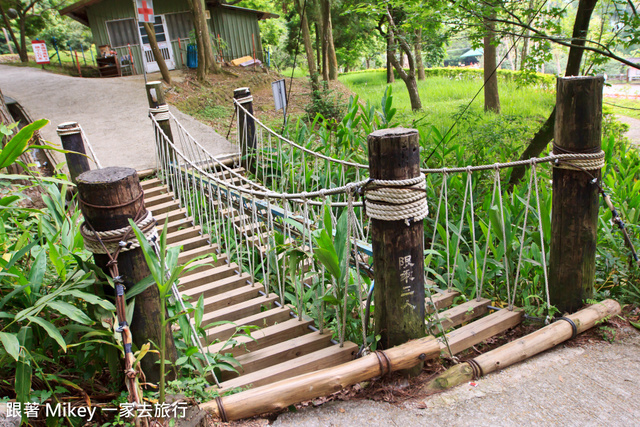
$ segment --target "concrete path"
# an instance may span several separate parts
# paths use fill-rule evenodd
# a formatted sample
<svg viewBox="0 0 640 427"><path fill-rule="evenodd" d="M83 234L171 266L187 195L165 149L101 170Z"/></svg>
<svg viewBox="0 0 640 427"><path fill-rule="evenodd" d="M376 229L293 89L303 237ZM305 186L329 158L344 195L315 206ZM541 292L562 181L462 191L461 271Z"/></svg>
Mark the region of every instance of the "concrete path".
<svg viewBox="0 0 640 427"><path fill-rule="evenodd" d="M617 116L618 120L625 124L629 125L629 130L625 134L629 141L637 146L640 146L640 120L635 118L623 116Z"/></svg>
<svg viewBox="0 0 640 427"><path fill-rule="evenodd" d="M468 426L472 427L521 426L640 426L640 396L637 391L640 380L640 333L626 326L626 338L612 344L604 342L591 343L581 347L568 347L562 346L499 372L480 379L475 387L465 384L446 392L423 399L412 400L396 405L366 400L356 400L329 403L317 408L305 408L296 413L281 414L273 425L278 427L365 426Z"/></svg>
<svg viewBox="0 0 640 427"><path fill-rule="evenodd" d="M34 119L47 118L52 122L42 133L46 140L59 144L56 128L58 124L69 121L77 121L83 128L103 166L126 166L141 170L155 167L154 138L151 121L148 117L148 103L145 92L143 75L117 78L79 78L55 74L32 68L0 65L0 87L4 94L17 100ZM209 127L171 107L171 111L192 135L214 155L230 153L236 151L226 140ZM62 156L56 153L57 160L63 161Z"/></svg>

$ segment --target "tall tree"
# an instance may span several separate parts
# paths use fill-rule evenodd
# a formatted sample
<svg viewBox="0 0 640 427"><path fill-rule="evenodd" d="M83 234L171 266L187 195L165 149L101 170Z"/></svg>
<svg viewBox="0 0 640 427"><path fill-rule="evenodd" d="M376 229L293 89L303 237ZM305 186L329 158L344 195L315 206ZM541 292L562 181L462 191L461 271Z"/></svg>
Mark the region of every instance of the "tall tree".
<svg viewBox="0 0 640 427"><path fill-rule="evenodd" d="M331 13L331 0L321 0L322 18L322 36L323 54L326 59L326 65L328 68L328 80L337 80L337 69L338 67L333 35Z"/></svg>
<svg viewBox="0 0 640 427"><path fill-rule="evenodd" d="M392 15L391 10L387 7L385 12L388 24L387 32L390 34L390 40L395 40L399 55L399 59L396 53L389 55L389 59L395 70L406 86L409 94L412 110L417 111L421 110L422 106L417 86L416 75L416 67L412 49L406 37L406 33L395 21ZM409 67L408 73L403 66L403 56L406 55Z"/></svg>
<svg viewBox="0 0 640 427"><path fill-rule="evenodd" d="M500 104L498 88L497 69L498 65L497 62L495 22L496 16L496 11L492 4L488 4L488 9L484 18L484 27L485 31L484 38L484 65L483 69L484 81L484 110L500 113Z"/></svg>
<svg viewBox="0 0 640 427"><path fill-rule="evenodd" d="M296 0L296 4L301 20L301 27L303 42L307 59L312 88L315 91L319 90L319 81L314 54L307 17L307 9L306 11L307 1L301 4L299 0Z"/></svg>
<svg viewBox="0 0 640 427"><path fill-rule="evenodd" d="M189 0L193 17L194 25L198 54L198 58L197 79L201 82L206 81L206 76L209 72L218 73L222 72L221 68L215 60L209 28L206 21L204 0Z"/></svg>
<svg viewBox="0 0 640 427"><path fill-rule="evenodd" d="M414 52L417 65L418 80L425 80L426 77L422 55L422 28L417 28L414 33Z"/></svg>

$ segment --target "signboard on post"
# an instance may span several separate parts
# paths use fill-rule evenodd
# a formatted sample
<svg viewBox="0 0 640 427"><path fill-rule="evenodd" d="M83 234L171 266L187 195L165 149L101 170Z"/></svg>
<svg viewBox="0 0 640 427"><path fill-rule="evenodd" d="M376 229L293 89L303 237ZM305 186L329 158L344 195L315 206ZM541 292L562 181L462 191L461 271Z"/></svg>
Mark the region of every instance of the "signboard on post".
<svg viewBox="0 0 640 427"><path fill-rule="evenodd" d="M283 109L286 115L286 109L287 103L285 78L277 81L272 82L272 88L276 111Z"/></svg>
<svg viewBox="0 0 640 427"><path fill-rule="evenodd" d="M50 60L45 42L42 40L35 40L31 42L35 58L37 64L50 64Z"/></svg>
<svg viewBox="0 0 640 427"><path fill-rule="evenodd" d="M136 8L138 16L138 22L144 22L154 24L155 19L152 0L136 0Z"/></svg>

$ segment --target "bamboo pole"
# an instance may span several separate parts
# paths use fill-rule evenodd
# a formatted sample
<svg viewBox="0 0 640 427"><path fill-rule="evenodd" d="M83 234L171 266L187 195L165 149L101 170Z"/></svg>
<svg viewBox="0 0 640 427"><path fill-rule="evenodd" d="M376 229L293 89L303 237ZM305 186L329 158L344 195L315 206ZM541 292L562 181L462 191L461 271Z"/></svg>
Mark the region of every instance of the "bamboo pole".
<svg viewBox="0 0 640 427"><path fill-rule="evenodd" d="M429 336L383 351L379 351L335 367L325 369L285 380L207 402L200 405L201 409L211 412L225 421L241 419L267 412L279 411L293 404L330 394L345 388L350 385L395 371L409 369L429 359L433 359L439 356L440 348L438 341L434 338Z"/></svg>
<svg viewBox="0 0 640 427"><path fill-rule="evenodd" d="M621 305L613 300L609 299L599 303L595 304L557 321L526 336L477 357L468 362L462 363L454 366L429 382L422 390L430 392L441 391L490 373L507 367L554 347L559 344L570 339L591 328L598 323L621 312ZM571 322L575 325L575 331Z"/></svg>

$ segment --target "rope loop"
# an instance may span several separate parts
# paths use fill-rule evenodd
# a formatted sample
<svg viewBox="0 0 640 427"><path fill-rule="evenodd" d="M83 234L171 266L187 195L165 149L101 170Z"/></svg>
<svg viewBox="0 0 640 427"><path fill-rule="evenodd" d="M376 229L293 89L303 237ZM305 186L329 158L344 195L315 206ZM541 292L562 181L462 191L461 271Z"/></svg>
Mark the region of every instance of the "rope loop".
<svg viewBox="0 0 640 427"><path fill-rule="evenodd" d="M162 104L155 108L150 108L149 111L150 115L154 117L156 121L165 121L170 120L171 116L169 112L169 108L168 104Z"/></svg>
<svg viewBox="0 0 640 427"><path fill-rule="evenodd" d="M85 222L81 226L81 233L84 239L86 249L95 254L102 254L113 253L120 248L120 252L129 251L140 247L140 243L134 235L130 240L128 236L133 235L131 226L129 226L113 230L101 231L91 231ZM147 211L147 214L138 221L136 221L136 225L142 230L147 240L153 241L158 238L156 227L156 221L153 217L151 211Z"/></svg>
<svg viewBox="0 0 640 427"><path fill-rule="evenodd" d="M569 157L562 159L556 159L554 163L555 167L560 169L577 170L581 171L598 170L605 166L605 151L601 151L597 153L566 153L570 155L575 154L576 158Z"/></svg>
<svg viewBox="0 0 640 427"><path fill-rule="evenodd" d="M425 175L421 173L418 177L402 180L380 180L370 179L363 187L366 196L365 205L367 215L375 219L387 221L404 221L409 226L411 221L419 221L425 218L428 214L428 206L426 198L426 182Z"/></svg>

